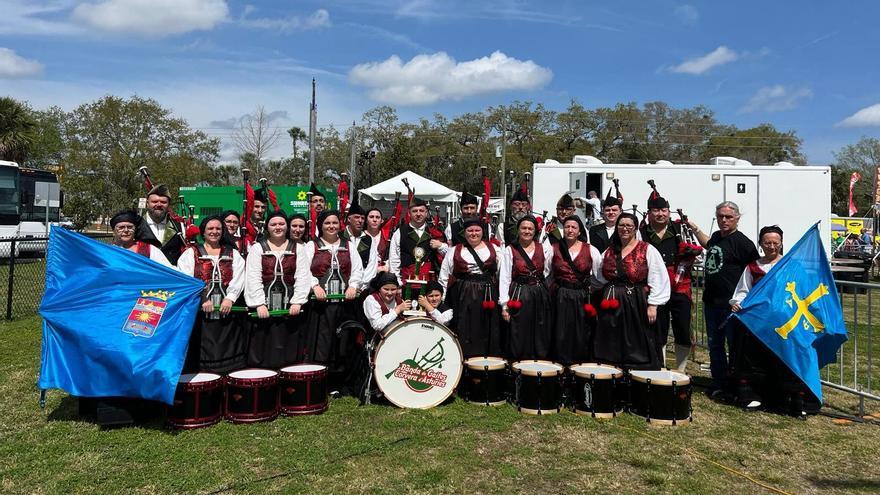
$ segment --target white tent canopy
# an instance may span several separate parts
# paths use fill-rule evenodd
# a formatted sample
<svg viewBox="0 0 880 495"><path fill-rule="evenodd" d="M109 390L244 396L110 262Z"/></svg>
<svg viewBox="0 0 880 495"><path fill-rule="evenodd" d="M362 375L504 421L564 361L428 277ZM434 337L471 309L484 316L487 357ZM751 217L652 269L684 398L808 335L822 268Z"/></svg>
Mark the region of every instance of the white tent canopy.
<svg viewBox="0 0 880 495"><path fill-rule="evenodd" d="M401 198L406 199L406 188L401 180L406 178L410 186L414 189L416 197L432 202L457 203L461 193L452 190L442 185L421 176L411 171L407 171L396 176L365 189L360 190L360 193L375 200L395 200L395 192L401 192Z"/></svg>

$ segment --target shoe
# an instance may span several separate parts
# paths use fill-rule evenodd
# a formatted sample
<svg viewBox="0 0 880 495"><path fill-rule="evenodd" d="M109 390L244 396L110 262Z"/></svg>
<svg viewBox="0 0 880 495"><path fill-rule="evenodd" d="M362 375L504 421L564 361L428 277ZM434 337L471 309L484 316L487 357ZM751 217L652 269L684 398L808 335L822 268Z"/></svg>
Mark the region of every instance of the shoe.
<svg viewBox="0 0 880 495"><path fill-rule="evenodd" d="M330 398L337 399L341 397L341 393L338 390L334 390L329 393Z"/></svg>
<svg viewBox="0 0 880 495"><path fill-rule="evenodd" d="M709 394L709 398L715 402L728 403L731 401L731 397L729 393L722 389L715 389Z"/></svg>
<svg viewBox="0 0 880 495"><path fill-rule="evenodd" d="M761 407L762 403L759 401L753 400L748 403L745 407L746 410L751 411L757 410Z"/></svg>

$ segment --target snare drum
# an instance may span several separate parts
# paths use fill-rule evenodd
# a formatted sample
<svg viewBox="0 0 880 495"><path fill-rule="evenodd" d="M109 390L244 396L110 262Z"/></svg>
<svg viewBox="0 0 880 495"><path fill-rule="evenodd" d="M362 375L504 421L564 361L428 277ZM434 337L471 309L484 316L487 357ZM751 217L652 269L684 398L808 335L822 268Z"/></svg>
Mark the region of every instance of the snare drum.
<svg viewBox="0 0 880 495"><path fill-rule="evenodd" d="M288 415L311 414L319 414L327 410L328 404L327 378L328 372L327 367L319 364L298 364L282 368L279 373L280 409L281 413Z"/></svg>
<svg viewBox="0 0 880 495"><path fill-rule="evenodd" d="M562 406L562 384L563 366L554 362L538 360L517 361L510 366L514 377L514 403L520 412L539 415L552 414L559 412Z"/></svg>
<svg viewBox="0 0 880 495"><path fill-rule="evenodd" d="M692 421L691 410L691 385L689 376L676 371L665 371L632 371L630 383L630 411L635 414L646 418L648 422L662 424L675 425Z"/></svg>
<svg viewBox="0 0 880 495"><path fill-rule="evenodd" d="M180 375L174 398L173 405L168 408L167 421L170 426L180 429L189 429L209 426L217 423L221 420L223 411L223 380L221 376L213 373L192 373Z"/></svg>
<svg viewBox="0 0 880 495"><path fill-rule="evenodd" d="M274 420L277 416L279 408L278 375L276 371L265 369L252 368L236 371L228 374L226 378L226 399L225 403L226 419L236 423L245 423Z"/></svg>
<svg viewBox="0 0 880 495"><path fill-rule="evenodd" d="M374 362L374 379L382 393L391 403L403 408L427 409L439 405L451 395L458 385L462 372L462 352L456 337L447 327L427 318L411 318L395 324L388 329L376 347Z"/></svg>
<svg viewBox="0 0 880 495"><path fill-rule="evenodd" d="M615 367L591 363L573 365L569 368L571 373L571 394L574 410L577 414L590 415L595 418L613 418L623 410L625 390L623 383L623 371Z"/></svg>
<svg viewBox="0 0 880 495"><path fill-rule="evenodd" d="M475 357L466 359L464 375L460 388L460 394L467 402L489 405L503 405L506 401L508 377L507 372L507 361L498 357Z"/></svg>

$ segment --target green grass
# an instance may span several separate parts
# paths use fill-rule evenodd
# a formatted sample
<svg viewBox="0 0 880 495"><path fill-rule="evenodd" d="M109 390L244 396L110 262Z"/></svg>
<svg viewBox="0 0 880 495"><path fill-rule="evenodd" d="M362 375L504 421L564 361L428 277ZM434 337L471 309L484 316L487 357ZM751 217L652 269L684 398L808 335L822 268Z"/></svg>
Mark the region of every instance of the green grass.
<svg viewBox="0 0 880 495"><path fill-rule="evenodd" d="M106 431L77 417L75 401L59 391L50 391L45 411L38 408L39 318L0 324L0 493L506 493L759 493L764 490L743 476L791 493L877 493L880 489L880 474L875 463L880 427L869 424L838 425L822 415L803 421L765 413L747 413L706 400L700 393L694 393L694 423L681 427L655 427L627 414L605 423L567 413L541 417L524 416L509 406L486 408L456 401L427 411L409 411L381 405L359 407L354 399L335 400L324 415L290 418L254 425L221 424L201 430L176 432L164 429L158 420L145 426ZM733 474L714 462L742 474Z"/></svg>

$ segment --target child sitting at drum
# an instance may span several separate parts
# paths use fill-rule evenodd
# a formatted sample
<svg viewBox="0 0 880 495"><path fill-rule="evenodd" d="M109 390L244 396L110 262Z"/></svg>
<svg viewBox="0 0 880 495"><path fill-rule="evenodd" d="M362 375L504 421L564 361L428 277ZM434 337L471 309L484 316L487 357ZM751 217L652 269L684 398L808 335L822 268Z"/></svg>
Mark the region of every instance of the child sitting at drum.
<svg viewBox="0 0 880 495"><path fill-rule="evenodd" d="M376 331L381 331L400 318L403 311L408 310L411 303L402 301L399 289L399 283L396 276L388 272L380 272L372 281L373 293L364 300L363 307L364 313L371 327Z"/></svg>
<svg viewBox="0 0 880 495"><path fill-rule="evenodd" d="M425 294L419 296L418 301L419 306L426 312L431 319L443 325L448 326L453 317L453 310L443 302L443 287L439 282L432 280L425 285Z"/></svg>

